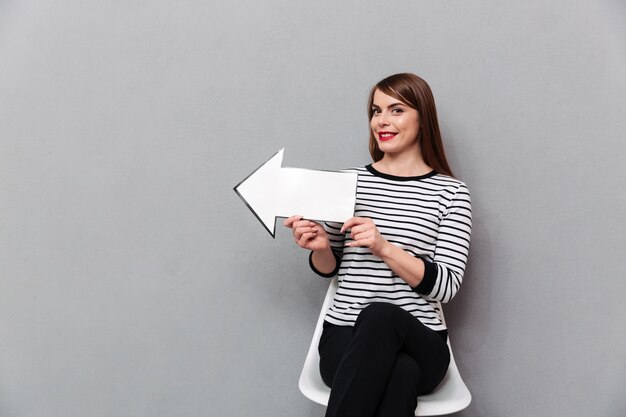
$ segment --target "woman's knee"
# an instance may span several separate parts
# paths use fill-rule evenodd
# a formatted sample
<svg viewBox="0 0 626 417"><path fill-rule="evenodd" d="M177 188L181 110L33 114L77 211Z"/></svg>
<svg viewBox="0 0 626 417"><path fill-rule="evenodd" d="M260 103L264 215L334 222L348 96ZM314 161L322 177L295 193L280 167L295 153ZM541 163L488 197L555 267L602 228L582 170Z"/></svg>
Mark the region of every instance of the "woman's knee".
<svg viewBox="0 0 626 417"><path fill-rule="evenodd" d="M368 305L362 310L357 318L356 323L357 324L364 321L373 321L384 322L393 320L394 315L398 314L398 310L401 310L401 308L395 305L388 303L380 302L376 302Z"/></svg>
<svg viewBox="0 0 626 417"><path fill-rule="evenodd" d="M378 332L383 332L392 331L399 322L397 316L399 314L406 313L399 307L389 303L376 302L369 305L363 309L357 318L355 325L355 332L362 328L366 328Z"/></svg>

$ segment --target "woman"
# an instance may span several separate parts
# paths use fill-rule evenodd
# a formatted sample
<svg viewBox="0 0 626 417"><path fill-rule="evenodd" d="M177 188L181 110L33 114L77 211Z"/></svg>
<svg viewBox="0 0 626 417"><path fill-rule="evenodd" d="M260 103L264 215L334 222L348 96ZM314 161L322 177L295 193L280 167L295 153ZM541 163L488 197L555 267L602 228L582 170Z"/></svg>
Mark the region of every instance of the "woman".
<svg viewBox="0 0 626 417"><path fill-rule="evenodd" d="M327 223L326 227L297 215L288 218L284 224L292 229L295 240L300 247L310 250L310 267L324 277L338 275L339 287L331 307L327 313L319 346L321 376L331 391L326 417L389 417L414 416L418 395L430 392L440 383L446 373L450 358L447 343L447 330L442 318L440 302L447 302L455 295L461 284L468 254L471 225L471 207L469 191L463 182L453 178L442 145L433 96L427 83L414 74L396 74L381 81L372 88L369 99L370 136L369 147L374 163L350 170L358 173L355 216L343 224Z"/></svg>

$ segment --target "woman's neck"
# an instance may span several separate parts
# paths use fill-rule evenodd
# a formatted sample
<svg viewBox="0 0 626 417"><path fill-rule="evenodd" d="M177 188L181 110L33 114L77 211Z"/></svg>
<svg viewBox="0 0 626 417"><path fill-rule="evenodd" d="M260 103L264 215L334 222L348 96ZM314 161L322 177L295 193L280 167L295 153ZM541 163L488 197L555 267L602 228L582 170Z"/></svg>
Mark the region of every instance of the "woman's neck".
<svg viewBox="0 0 626 417"><path fill-rule="evenodd" d="M394 158L393 156L385 154L382 159L371 165L378 171L387 174L397 176L406 177L421 176L430 173L433 169L424 162L421 156L409 158L405 157L401 158Z"/></svg>

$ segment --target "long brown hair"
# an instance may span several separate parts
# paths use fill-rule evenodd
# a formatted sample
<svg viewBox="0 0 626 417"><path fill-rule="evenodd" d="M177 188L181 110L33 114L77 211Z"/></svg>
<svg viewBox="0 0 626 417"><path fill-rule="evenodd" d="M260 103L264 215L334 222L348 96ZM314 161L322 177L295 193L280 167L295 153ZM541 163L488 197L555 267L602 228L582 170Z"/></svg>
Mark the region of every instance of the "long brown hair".
<svg viewBox="0 0 626 417"><path fill-rule="evenodd" d="M388 77L375 84L370 93L368 103L368 118L372 120L373 112L372 108L374 93L378 90L401 101L408 106L418 111L420 123L420 127L418 135L418 141L424 162L437 172L449 176L453 176L452 172L447 161L439 128L434 98L430 88L426 81L416 75L409 73L400 73ZM384 154L379 148L373 133L370 128L369 150L374 162L380 161Z"/></svg>

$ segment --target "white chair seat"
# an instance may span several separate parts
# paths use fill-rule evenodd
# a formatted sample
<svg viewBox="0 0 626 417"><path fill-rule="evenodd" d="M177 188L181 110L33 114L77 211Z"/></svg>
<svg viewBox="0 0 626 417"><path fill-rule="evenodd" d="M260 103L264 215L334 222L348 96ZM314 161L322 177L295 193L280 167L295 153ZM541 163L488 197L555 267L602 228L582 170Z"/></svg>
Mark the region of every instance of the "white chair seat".
<svg viewBox="0 0 626 417"><path fill-rule="evenodd" d="M418 405L415 412L415 416L433 416L450 414L464 409L471 403L471 394L460 376L450 347L450 362L448 370L442 382L432 393L419 397ZM323 328L323 323L326 313L332 302L338 286L336 277L331 282L324 301L299 381L299 388L304 395L311 400L322 405L326 406L328 402L330 391L321 378L319 370L319 359L318 346ZM450 343L448 338L448 347Z"/></svg>

